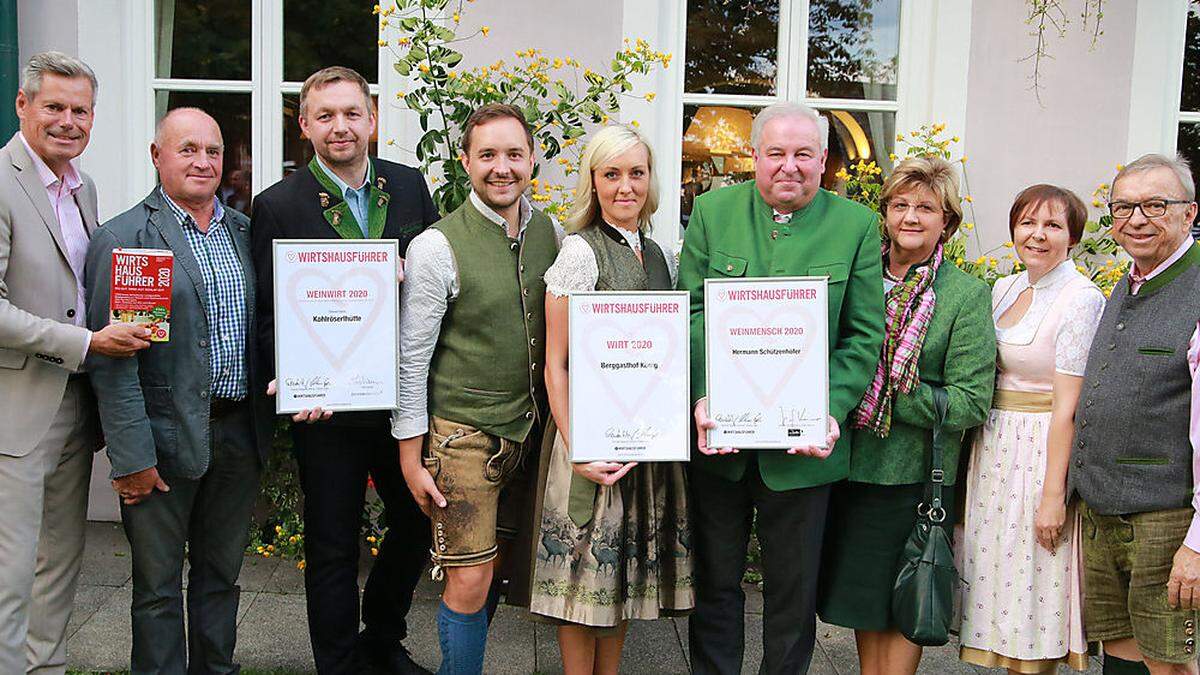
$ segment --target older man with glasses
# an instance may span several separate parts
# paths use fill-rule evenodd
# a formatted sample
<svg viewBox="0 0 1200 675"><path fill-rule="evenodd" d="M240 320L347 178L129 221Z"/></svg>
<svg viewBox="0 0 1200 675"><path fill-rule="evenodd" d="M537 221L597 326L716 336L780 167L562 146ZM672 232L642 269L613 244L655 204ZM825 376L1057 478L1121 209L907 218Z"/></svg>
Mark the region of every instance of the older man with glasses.
<svg viewBox="0 0 1200 675"><path fill-rule="evenodd" d="M1075 446L1070 466L1068 494L1081 497L1086 588L1084 618L1088 640L1104 643L1104 673L1195 674L1200 602L1200 519L1197 514L1196 472L1200 469L1200 381L1195 377L1200 358L1200 246L1191 240L1189 229L1197 214L1194 181L1186 162L1150 153L1125 166L1114 179L1110 205L1113 236L1133 260L1133 269L1112 291L1092 344L1076 415Z"/></svg>

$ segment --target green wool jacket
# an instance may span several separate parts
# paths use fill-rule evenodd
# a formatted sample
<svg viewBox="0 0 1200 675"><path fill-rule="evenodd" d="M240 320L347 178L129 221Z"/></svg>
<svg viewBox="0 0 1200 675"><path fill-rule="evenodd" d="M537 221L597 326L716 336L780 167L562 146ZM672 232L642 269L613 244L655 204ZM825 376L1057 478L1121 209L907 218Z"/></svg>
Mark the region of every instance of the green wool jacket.
<svg viewBox="0 0 1200 675"><path fill-rule="evenodd" d="M964 430L984 423L990 408L994 389L997 346L991 312L991 293L987 284L965 273L946 260L939 269L934 284L936 303L918 362L919 385L909 394L896 392L893 401L892 421L889 436L883 439L866 429L843 430L851 434L851 455L850 480L875 484L894 485L926 482L934 416L933 386L943 387L949 397L944 425L943 464L946 485L953 484L956 477Z"/></svg>
<svg viewBox="0 0 1200 675"><path fill-rule="evenodd" d="M878 220L870 209L822 189L788 224L774 223L772 211L752 181L709 192L697 198L684 240L679 267L679 288L690 293L691 321L691 376L693 401L706 395L703 282L708 277L828 276L829 330L830 413L844 430L848 413L858 403L872 377L882 343L884 310ZM764 483L775 491L822 485L847 477L850 466L849 445L844 434L826 460L790 455L781 450L745 451L732 455L710 456L694 453L693 466L732 480L741 480L754 454Z"/></svg>

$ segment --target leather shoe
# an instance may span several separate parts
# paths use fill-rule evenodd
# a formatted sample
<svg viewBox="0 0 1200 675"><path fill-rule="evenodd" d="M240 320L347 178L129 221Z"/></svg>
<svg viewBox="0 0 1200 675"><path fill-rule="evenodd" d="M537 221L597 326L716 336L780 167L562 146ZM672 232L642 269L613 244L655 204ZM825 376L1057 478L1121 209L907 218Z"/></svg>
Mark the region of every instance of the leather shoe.
<svg viewBox="0 0 1200 675"><path fill-rule="evenodd" d="M384 642L363 640L360 644L361 654L364 660L373 668L376 673L391 675L432 675L432 672L416 663L405 646L400 641L390 642Z"/></svg>

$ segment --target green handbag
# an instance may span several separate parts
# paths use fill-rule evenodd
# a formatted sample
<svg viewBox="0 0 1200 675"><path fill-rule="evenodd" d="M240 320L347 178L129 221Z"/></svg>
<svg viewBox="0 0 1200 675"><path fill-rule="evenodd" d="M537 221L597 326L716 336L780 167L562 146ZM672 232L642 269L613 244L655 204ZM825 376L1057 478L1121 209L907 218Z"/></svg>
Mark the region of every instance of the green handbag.
<svg viewBox="0 0 1200 675"><path fill-rule="evenodd" d="M958 588L959 576L955 567L950 538L943 525L947 515L942 502L943 471L941 442L948 395L943 388L933 387L936 421L932 436L930 472L924 501L917 507L918 518L904 548L893 588L891 608L893 617L901 633L913 643L922 646L941 646L948 642L951 623L954 615L954 596Z"/></svg>

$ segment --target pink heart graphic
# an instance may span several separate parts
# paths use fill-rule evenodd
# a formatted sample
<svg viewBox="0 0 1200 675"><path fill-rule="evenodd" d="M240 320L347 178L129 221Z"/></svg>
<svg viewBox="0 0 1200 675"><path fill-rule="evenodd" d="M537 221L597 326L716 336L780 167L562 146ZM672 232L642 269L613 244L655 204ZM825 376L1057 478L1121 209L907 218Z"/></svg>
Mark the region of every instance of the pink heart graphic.
<svg viewBox="0 0 1200 675"><path fill-rule="evenodd" d="M600 380L609 398L627 418L633 418L638 411L643 409L646 402L662 380L661 375L668 371L676 356L678 337L671 327L670 321L666 319L645 318L643 324L637 328L637 335L631 335L620 327L616 321L606 321L594 325L592 333L586 342L587 361L596 372L601 375ZM634 397L628 396L628 392L618 392L600 368L601 356L596 350L596 346L603 346L607 340L616 339L630 340L647 338L648 336L659 346L652 350L625 350L638 354L661 353L659 377L647 378L646 383Z"/></svg>
<svg viewBox="0 0 1200 675"><path fill-rule="evenodd" d="M757 311L744 307L733 308L724 313L720 328L723 347L732 355L733 341L730 330L732 324L751 326L763 326L800 325L805 327L807 334L813 323L813 317L806 307L795 306L787 306L768 311ZM808 355L811 348L811 341L806 336L803 343L802 352L788 360L788 366L777 372L777 377L769 382L769 386L765 387L749 373L744 359L734 359L735 369L749 386L761 404L765 407L772 406Z"/></svg>
<svg viewBox="0 0 1200 675"><path fill-rule="evenodd" d="M585 314L591 314L594 308L592 302L588 301L584 301L580 306L580 311Z"/></svg>
<svg viewBox="0 0 1200 675"><path fill-rule="evenodd" d="M378 300L384 287L384 280L377 270L371 268L347 270L335 278L322 271L310 268L299 271L290 278L287 293L292 310L296 316L305 318L302 322L304 329L328 363L339 370L362 342L361 338L372 326L382 311L382 305ZM336 355L316 330L308 314L302 310L298 289L304 281L313 279L325 282L324 288L335 289L346 289L349 281L356 278L364 279L375 287L369 296L376 299L370 311L364 318L357 331L352 335L345 348ZM333 302L340 307L344 307L347 303L343 300Z"/></svg>
<svg viewBox="0 0 1200 675"><path fill-rule="evenodd" d="M296 251L289 251L286 255L287 260L291 263L295 263L298 258Z"/></svg>

